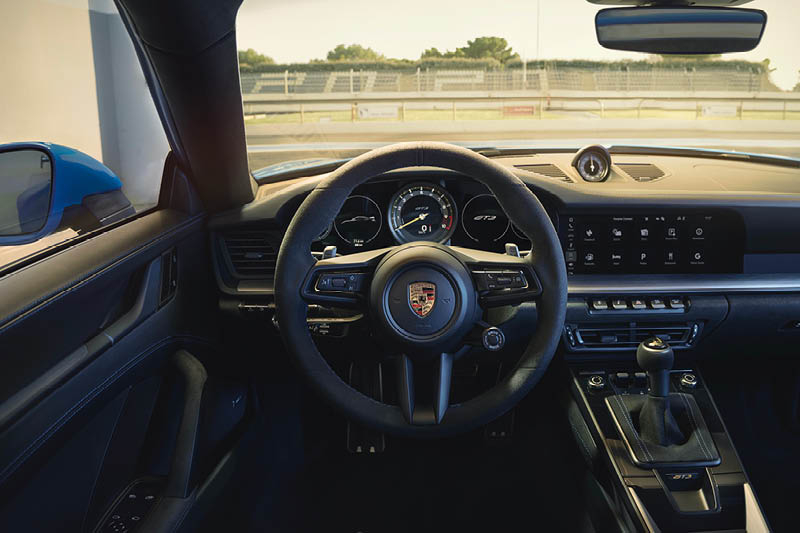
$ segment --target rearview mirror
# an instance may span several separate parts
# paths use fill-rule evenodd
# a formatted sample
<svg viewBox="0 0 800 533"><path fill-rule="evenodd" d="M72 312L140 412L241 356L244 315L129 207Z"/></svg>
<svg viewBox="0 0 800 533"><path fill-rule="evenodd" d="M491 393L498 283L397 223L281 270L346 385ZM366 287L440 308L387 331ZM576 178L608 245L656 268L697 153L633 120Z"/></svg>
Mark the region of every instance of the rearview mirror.
<svg viewBox="0 0 800 533"><path fill-rule="evenodd" d="M595 23L598 41L603 47L616 50L636 51L658 54L714 54L750 51L760 43L767 20L766 12L752 9L701 7L634 7L603 9L596 14Z"/></svg>

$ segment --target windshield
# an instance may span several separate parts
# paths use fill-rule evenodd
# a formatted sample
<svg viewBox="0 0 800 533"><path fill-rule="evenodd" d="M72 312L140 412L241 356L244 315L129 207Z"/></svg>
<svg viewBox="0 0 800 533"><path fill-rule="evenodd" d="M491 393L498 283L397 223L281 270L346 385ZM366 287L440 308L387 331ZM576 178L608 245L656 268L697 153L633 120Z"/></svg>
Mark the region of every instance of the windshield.
<svg viewBox="0 0 800 533"><path fill-rule="evenodd" d="M746 6L765 10L769 19L761 43L754 51L710 56L669 56L607 50L598 44L593 20L600 7L584 0L485 2L437 2L407 0L401 4L347 0L336 2L246 0L239 14L237 28L242 91L250 165L256 176L267 180L295 167L322 165L330 159L347 158L388 143L412 140L437 140L483 148L577 148L586 144L667 146L729 150L800 158L800 35L795 28L800 16L800 3L781 0L758 0Z"/></svg>

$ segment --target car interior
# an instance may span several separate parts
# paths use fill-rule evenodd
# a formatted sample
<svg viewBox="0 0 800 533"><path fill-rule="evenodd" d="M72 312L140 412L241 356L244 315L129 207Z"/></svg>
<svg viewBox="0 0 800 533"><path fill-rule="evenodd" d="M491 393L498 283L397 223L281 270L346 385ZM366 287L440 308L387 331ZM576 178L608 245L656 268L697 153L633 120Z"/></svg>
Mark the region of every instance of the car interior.
<svg viewBox="0 0 800 533"><path fill-rule="evenodd" d="M408 140L312 167L286 170L278 179L258 180L250 170L237 53L236 17L242 0L116 1L170 145L156 208L109 222L0 269L0 530L10 531L143 532L209 531L574 531L587 532L730 531L795 531L800 480L800 160L776 155L597 142L576 148L470 147L429 140ZM700 42L713 52L716 38Z"/></svg>

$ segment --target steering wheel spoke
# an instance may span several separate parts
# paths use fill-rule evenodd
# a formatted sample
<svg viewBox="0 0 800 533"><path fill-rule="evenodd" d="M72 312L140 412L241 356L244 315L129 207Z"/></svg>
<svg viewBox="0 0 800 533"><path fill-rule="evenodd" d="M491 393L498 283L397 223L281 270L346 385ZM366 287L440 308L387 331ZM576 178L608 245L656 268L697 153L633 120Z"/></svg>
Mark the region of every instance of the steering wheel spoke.
<svg viewBox="0 0 800 533"><path fill-rule="evenodd" d="M364 306L375 267L380 260L392 248L385 248L379 250L375 250L324 259L318 261L312 265L307 274L301 290L301 296L306 303L311 304L356 308Z"/></svg>
<svg viewBox="0 0 800 533"><path fill-rule="evenodd" d="M535 269L529 256L519 257L503 254L463 248L452 247L460 256L470 270L479 294L479 302L482 308L494 307L508 305L517 305L524 302L536 300L542 293L542 287Z"/></svg>
<svg viewBox="0 0 800 533"><path fill-rule="evenodd" d="M433 375L433 388L430 403L424 404L418 401L415 380L414 363L410 357L404 354L399 357L398 380L398 397L401 408L408 423L415 425L435 425L441 423L449 404L452 370L454 355L449 353L442 353L435 358L432 365Z"/></svg>

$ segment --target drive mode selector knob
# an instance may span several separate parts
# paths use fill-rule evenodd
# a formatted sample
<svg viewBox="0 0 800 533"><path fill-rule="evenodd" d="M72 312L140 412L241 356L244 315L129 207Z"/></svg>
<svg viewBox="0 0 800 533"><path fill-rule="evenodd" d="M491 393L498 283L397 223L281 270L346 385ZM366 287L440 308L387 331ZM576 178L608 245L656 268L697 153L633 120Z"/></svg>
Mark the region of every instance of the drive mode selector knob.
<svg viewBox="0 0 800 533"><path fill-rule="evenodd" d="M502 331L496 327L488 327L482 333L482 343L485 349L491 351L498 351L503 348L505 341L505 337Z"/></svg>
<svg viewBox="0 0 800 533"><path fill-rule="evenodd" d="M604 389L606 384L604 377L600 375L595 374L590 377L587 381L588 387L591 390L596 392Z"/></svg>
<svg viewBox="0 0 800 533"><path fill-rule="evenodd" d="M691 373L684 373L681 377L680 383L682 387L689 389L694 389L697 385L697 378L695 374Z"/></svg>

